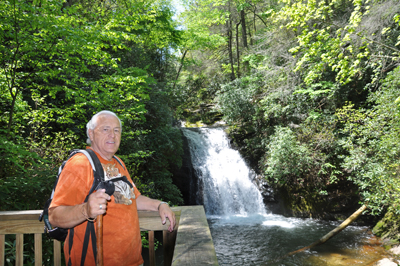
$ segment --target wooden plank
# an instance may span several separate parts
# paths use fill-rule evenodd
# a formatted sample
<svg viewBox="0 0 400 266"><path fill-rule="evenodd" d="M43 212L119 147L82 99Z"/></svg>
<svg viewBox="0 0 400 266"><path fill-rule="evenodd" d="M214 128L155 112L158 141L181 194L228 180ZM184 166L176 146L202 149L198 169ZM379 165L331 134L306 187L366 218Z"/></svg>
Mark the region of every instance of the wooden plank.
<svg viewBox="0 0 400 266"><path fill-rule="evenodd" d="M218 265L218 262L204 210L203 206L187 206L183 207L173 207L172 209L175 213L178 226L176 232L176 244L173 253L172 265L176 266L195 265ZM5 234L17 234L17 252L16 256L19 257L17 265L23 265L23 234L33 233L38 235L43 233L43 223L38 221L41 210L0 212L0 266L4 266L4 257ZM139 218L140 227L142 231L167 231L169 222L162 226L158 212L147 212L139 211ZM54 244L54 266L61 266L61 243L55 239ZM167 232L163 234L168 244L171 241Z"/></svg>
<svg viewBox="0 0 400 266"><path fill-rule="evenodd" d="M186 207L180 207L181 211L181 215L177 235L172 265L174 266L205 265L218 265L218 261L212 239L211 233L209 229L208 224L203 206L188 206Z"/></svg>
<svg viewBox="0 0 400 266"><path fill-rule="evenodd" d="M4 266L5 258L5 235L0 235L0 266Z"/></svg>
<svg viewBox="0 0 400 266"><path fill-rule="evenodd" d="M61 266L61 242L57 240L53 240L53 244L54 260L54 266Z"/></svg>
<svg viewBox="0 0 400 266"><path fill-rule="evenodd" d="M34 241L35 249L34 247L35 257L35 266L41 266L42 264L42 233L36 233L34 236Z"/></svg>
<svg viewBox="0 0 400 266"><path fill-rule="evenodd" d="M140 228L141 231L161 231L168 230L169 222L168 220L165 225L162 225L161 220L161 219L158 212L140 211L138 211ZM175 212L176 221L179 221L181 213L179 207L172 207L171 209Z"/></svg>
<svg viewBox="0 0 400 266"><path fill-rule="evenodd" d="M0 234L26 234L43 233L44 231L44 223L40 222L36 219L34 220L6 220L0 221Z"/></svg>
<svg viewBox="0 0 400 266"><path fill-rule="evenodd" d="M148 231L148 235L149 255L149 260L150 266L155 266L155 246L154 231Z"/></svg>
<svg viewBox="0 0 400 266"><path fill-rule="evenodd" d="M38 218L42 210L32 210L30 211L14 211L0 212L0 234L15 234L22 233L26 234L31 233L43 233L43 229L44 227L43 222L39 222ZM162 225L158 212L138 211L140 227L141 231L162 231L168 229L169 221L164 225ZM179 207L172 207L173 211L175 212L176 220L179 221L180 213Z"/></svg>
<svg viewBox="0 0 400 266"><path fill-rule="evenodd" d="M16 234L16 266L23 266L23 234Z"/></svg>
<svg viewBox="0 0 400 266"><path fill-rule="evenodd" d="M36 220L38 223L39 221L38 220L39 216L42 211L43 210L27 210L23 211L4 211L0 212L0 221L13 220Z"/></svg>

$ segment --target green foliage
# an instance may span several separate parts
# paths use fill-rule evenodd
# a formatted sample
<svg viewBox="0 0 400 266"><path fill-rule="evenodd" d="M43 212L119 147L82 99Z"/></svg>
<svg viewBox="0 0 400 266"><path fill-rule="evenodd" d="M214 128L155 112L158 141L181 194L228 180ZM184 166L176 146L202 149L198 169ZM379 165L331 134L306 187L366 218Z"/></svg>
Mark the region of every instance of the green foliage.
<svg viewBox="0 0 400 266"><path fill-rule="evenodd" d="M329 98L333 93L334 93L337 88L337 87L334 83L327 81L321 81L321 82L313 84L306 89L299 89L294 92L296 95L296 93L300 93L309 95L310 98L313 99L320 96L321 95L327 94Z"/></svg>
<svg viewBox="0 0 400 266"><path fill-rule="evenodd" d="M220 119L220 112L216 108L214 100L219 89L219 85L217 81L213 79L207 79L204 74L198 74L186 76L184 84L180 84L173 89L169 91L169 98L175 103L174 108L174 115L176 119L184 120L190 123L208 124L209 125L214 123Z"/></svg>
<svg viewBox="0 0 400 266"><path fill-rule="evenodd" d="M172 57L167 54L170 48L176 46L180 38L180 31L175 29L171 11L166 3L152 2L115 1L111 3L76 1L72 4L61 1L0 1L0 7L4 12L0 19L0 90L1 94L0 121L1 128L0 161L0 185L4 189L1 210L30 209L40 209L48 196L54 181L56 169L66 157L71 148L85 148L85 126L88 120L96 111L107 109L117 112L124 124L124 136L128 142L135 138L143 138L149 130L141 125L145 120L154 122L151 128L155 131L166 124L159 124L151 117L146 117L147 110L167 107L150 100L150 87L169 75L165 69ZM122 143L120 153L126 157L133 174L141 175L139 166L148 162L144 159L156 153L161 146L149 145L137 146L130 150L124 149ZM163 167L167 167L171 164L179 164L179 153L174 157L169 156ZM173 138L181 139L177 134L167 134L164 140L174 142ZM171 113L153 112L165 119L171 119ZM141 59L134 62L130 59L132 54L138 54ZM159 90L151 93L153 98L166 92ZM179 194L175 189L174 198L179 203ZM165 178L170 179L169 175L163 175L161 179ZM160 184L159 188L168 188ZM168 196L164 196L164 200L169 200Z"/></svg>
<svg viewBox="0 0 400 266"><path fill-rule="evenodd" d="M276 16L277 20L287 21L286 27L300 33L297 38L299 45L290 49L293 54L300 54L300 60L297 62L296 71L305 70L301 69L307 64L307 70L304 76L304 82L309 85L316 81L321 80L325 71L329 71L336 72L336 81L340 83L347 83L351 81L361 69L361 61L369 55L369 51L366 42L360 47L355 47L352 43L352 36L361 22L361 18L367 13L368 6L364 6L360 1L347 2L339 1L328 2L309 1L302 3L297 2L293 3L286 1L286 5ZM345 10L352 7L352 13L347 14L349 18L348 24L343 27L338 27L335 22L337 13L340 13L339 9Z"/></svg>
<svg viewBox="0 0 400 266"><path fill-rule="evenodd" d="M261 168L264 172L265 177L270 185L280 192L286 206L299 215L306 215L311 214L315 217L320 217L323 212L342 212L355 207L358 199L357 188L347 181L341 165L342 160L336 155L342 153L343 151L338 144L337 137L335 133L335 123L331 116L325 117L319 114L313 118L311 116L298 127L290 129L286 127L276 127L273 135L265 142L266 148L266 152L263 159Z"/></svg>
<svg viewBox="0 0 400 266"><path fill-rule="evenodd" d="M141 232L142 246L144 248L149 248L148 233L146 232ZM160 241L156 238L155 237L154 246L154 248L156 251L161 244Z"/></svg>
<svg viewBox="0 0 400 266"><path fill-rule="evenodd" d="M284 185L289 186L312 186L319 191L320 194L327 194L327 186L336 184L343 179L341 170L338 159L334 154L340 151L334 131L335 124L327 118L321 118L307 120L298 128L294 131L288 128L276 127L275 133L271 136L266 144L266 154L264 163L265 167L265 174L267 179L276 183L280 186Z"/></svg>
<svg viewBox="0 0 400 266"><path fill-rule="evenodd" d="M53 138L45 134L47 129L39 128L35 128L31 135L24 139L18 136L12 139L8 138L4 138L4 146L1 146L1 153L3 156L0 160L1 164L0 185L4 192L0 195L0 199L3 203L0 208L1 211L8 210L22 210L41 209L49 196L57 174L58 168L62 161L66 159L69 150L75 148L74 137L63 133L59 133Z"/></svg>
<svg viewBox="0 0 400 266"><path fill-rule="evenodd" d="M172 175L170 171L173 165L180 167L181 163L181 157L183 153L181 133L179 129L173 126L171 110L168 106L167 94L162 92L159 87L155 86L151 92L151 100L147 105L146 123L135 126L147 134L139 134L135 136L131 135L127 140L122 143L120 150L123 155L129 160L131 167L130 172L132 176L137 175L136 184L140 190L144 195L166 201L170 201L174 204L183 204L181 194L177 187L172 182ZM132 157L131 150L135 150L144 151Z"/></svg>
<svg viewBox="0 0 400 266"><path fill-rule="evenodd" d="M347 136L341 144L348 150L349 155L344 158L344 166L350 174L349 179L358 185L362 191L363 201L370 207L372 214L379 214L390 206L398 206L399 202L400 183L398 178L400 169L398 159L400 155L400 147L398 139L400 131L400 110L398 104L394 102L400 95L398 88L400 84L400 70L398 67L393 73L389 74L380 89L370 95L369 101L374 104L374 108L356 110L350 105L342 109L337 112L338 120L345 124L342 132ZM392 210L396 213L400 213L400 209L396 208Z"/></svg>
<svg viewBox="0 0 400 266"><path fill-rule="evenodd" d="M301 186L305 182L304 177L308 175L310 165L313 161L311 152L307 146L302 144L298 141L292 131L288 128L277 127L274 135L270 139L268 146L267 158L265 161L266 168L265 175L267 179L276 183L280 186L284 185L288 183L292 185L297 184Z"/></svg>
<svg viewBox="0 0 400 266"><path fill-rule="evenodd" d="M187 10L181 15L185 18L190 21L184 25L189 25L195 30L204 29L208 32L210 26L217 24L224 24L228 15L228 13L220 7L226 4L226 0L210 1L212 0L204 0L202 1L187 1Z"/></svg>
<svg viewBox="0 0 400 266"><path fill-rule="evenodd" d="M24 234L24 240L23 238L24 243L23 260L23 265L27 265L31 266L35 265L34 248L35 247L34 242L34 234ZM5 238L4 257L5 265L11 266L16 264L16 246L15 235L6 235ZM43 265L54 265L53 245L53 240L48 238L44 233L42 236L42 250L43 262L42 260ZM61 265L65 265L65 261L61 259Z"/></svg>
<svg viewBox="0 0 400 266"><path fill-rule="evenodd" d="M224 120L229 123L233 124L237 123L242 125L252 120L256 112L254 103L256 94L260 86L261 82L260 78L256 77L243 77L245 78L237 79L230 83L224 85L218 93L217 101L221 111L224 115Z"/></svg>

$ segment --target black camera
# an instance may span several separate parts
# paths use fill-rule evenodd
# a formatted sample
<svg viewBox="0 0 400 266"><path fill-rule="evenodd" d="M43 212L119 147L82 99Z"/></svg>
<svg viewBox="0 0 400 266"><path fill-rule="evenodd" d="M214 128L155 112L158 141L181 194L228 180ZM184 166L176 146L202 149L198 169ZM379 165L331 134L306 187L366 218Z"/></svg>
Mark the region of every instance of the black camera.
<svg viewBox="0 0 400 266"><path fill-rule="evenodd" d="M115 186L113 181L109 180L105 181L100 182L96 188L96 190L103 189L107 190L104 192L110 196L113 195L113 194L115 190Z"/></svg>

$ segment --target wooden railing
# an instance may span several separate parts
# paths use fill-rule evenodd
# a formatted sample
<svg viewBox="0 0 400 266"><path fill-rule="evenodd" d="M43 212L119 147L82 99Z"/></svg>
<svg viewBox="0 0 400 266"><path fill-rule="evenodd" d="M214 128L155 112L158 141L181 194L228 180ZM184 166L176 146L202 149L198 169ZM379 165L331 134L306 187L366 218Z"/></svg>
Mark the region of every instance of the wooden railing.
<svg viewBox="0 0 400 266"><path fill-rule="evenodd" d="M156 265L154 245L154 231L163 231L163 243L164 265L182 266L191 265L218 265L217 259L211 235L206 218L204 210L202 206L184 206L182 207L173 207L177 220L176 230L173 233L167 232L168 224L162 225L158 212L139 212L139 219L141 231L148 231L149 239L149 265ZM38 221L40 210L31 210L27 211L16 211L0 212L0 266L5 265L5 235L10 234L16 235L15 265L19 266L23 266L24 238L24 234L34 234L35 266L39 266L43 265L42 250L42 245L43 223ZM61 265L61 243L55 240L53 243L54 265L57 266Z"/></svg>

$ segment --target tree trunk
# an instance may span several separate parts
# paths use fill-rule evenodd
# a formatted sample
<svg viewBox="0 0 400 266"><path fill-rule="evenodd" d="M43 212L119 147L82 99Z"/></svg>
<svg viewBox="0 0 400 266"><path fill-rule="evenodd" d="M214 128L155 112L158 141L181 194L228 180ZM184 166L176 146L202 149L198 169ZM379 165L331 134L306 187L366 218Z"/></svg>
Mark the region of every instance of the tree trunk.
<svg viewBox="0 0 400 266"><path fill-rule="evenodd" d="M240 58L239 41L239 26L241 22L240 22L236 24L236 45L237 61L237 77L240 78Z"/></svg>
<svg viewBox="0 0 400 266"><path fill-rule="evenodd" d="M14 110L17 96L18 90L17 91L14 96L11 90L12 102L9 114L9 119L7 127L8 131L7 134L10 134L11 133L11 129L13 121Z"/></svg>
<svg viewBox="0 0 400 266"><path fill-rule="evenodd" d="M176 76L173 86L173 89L175 89L176 85L177 82L181 71L183 66L184 60L185 57L188 51L189 50L185 50L180 61L182 61L179 63L181 63Z"/></svg>
<svg viewBox="0 0 400 266"><path fill-rule="evenodd" d="M229 60L231 68L231 73L230 78L231 76L231 81L235 80L234 65L233 55L232 48L232 37L231 22L230 17L229 20L227 22L227 26L228 44L228 48Z"/></svg>
<svg viewBox="0 0 400 266"><path fill-rule="evenodd" d="M245 14L244 10L241 10L240 13L241 18L242 36L242 42L244 50L246 51L248 47L247 38L247 30L246 23ZM249 62L247 61L245 61L243 65L243 71L244 73L248 73L249 71Z"/></svg>
<svg viewBox="0 0 400 266"><path fill-rule="evenodd" d="M295 254L312 248L316 246L324 243L337 234L347 227L347 226L358 218L362 213L364 211L367 209L367 205L363 205L355 212L348 218L337 227L321 238L317 241L308 246L305 247L289 253L282 257L281 257L275 261L278 261L284 258Z"/></svg>
<svg viewBox="0 0 400 266"><path fill-rule="evenodd" d="M254 30L254 34L255 36L257 32L256 27L256 5L254 8L253 15L253 20Z"/></svg>
<svg viewBox="0 0 400 266"><path fill-rule="evenodd" d="M241 10L240 13L241 18L242 34L242 40L243 46L246 50L248 48L247 37L247 30L246 25L245 14L244 10Z"/></svg>

